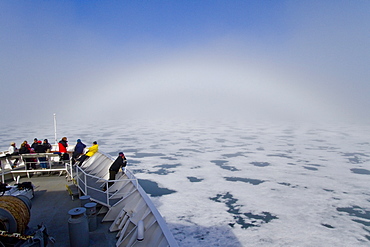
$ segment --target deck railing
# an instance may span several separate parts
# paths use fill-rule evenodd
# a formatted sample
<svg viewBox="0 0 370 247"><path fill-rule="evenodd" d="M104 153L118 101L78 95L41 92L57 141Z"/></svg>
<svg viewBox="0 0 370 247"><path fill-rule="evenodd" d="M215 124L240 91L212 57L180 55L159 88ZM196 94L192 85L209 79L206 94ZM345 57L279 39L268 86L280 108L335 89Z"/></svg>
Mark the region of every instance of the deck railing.
<svg viewBox="0 0 370 247"><path fill-rule="evenodd" d="M70 161L65 161L59 162L59 154L51 153L35 153L33 154L22 154L18 155L6 156L1 157L1 172L2 182L5 183L5 175L12 174L14 179L14 174L21 173L26 173L29 178L31 172L32 173L56 172L67 171ZM41 168L37 168L39 166L40 162L38 158L42 158L46 158L46 161L40 161L47 163L47 168L43 169ZM31 169L27 169L27 165L25 163L25 158L32 158L36 160L32 161L28 161L27 163L36 167ZM16 168L11 166L11 161L17 158L19 159L19 163Z"/></svg>
<svg viewBox="0 0 370 247"><path fill-rule="evenodd" d="M138 181L136 178L132 179L126 177L122 178L123 176L115 180L110 180L102 178L86 172L82 167L75 166L75 173L76 174L72 175L76 180L78 187L84 195L89 195L93 201L97 202L110 208L116 200L122 198L133 192L138 186ZM115 184L110 187L108 188L108 184L110 181ZM131 188L126 185L131 182L134 186ZM125 186L130 189L124 189ZM103 189L107 187L108 189Z"/></svg>

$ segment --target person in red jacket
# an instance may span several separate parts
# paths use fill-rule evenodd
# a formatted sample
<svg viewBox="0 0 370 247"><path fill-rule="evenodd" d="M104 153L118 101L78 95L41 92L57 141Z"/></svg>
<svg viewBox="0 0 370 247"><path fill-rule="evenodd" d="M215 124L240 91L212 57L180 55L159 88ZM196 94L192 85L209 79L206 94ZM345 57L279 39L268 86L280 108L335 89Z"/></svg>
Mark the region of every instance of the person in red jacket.
<svg viewBox="0 0 370 247"><path fill-rule="evenodd" d="M67 152L68 142L67 137L63 137L59 142L58 144L59 150L59 151L61 154L60 161L68 161L69 159L69 154Z"/></svg>

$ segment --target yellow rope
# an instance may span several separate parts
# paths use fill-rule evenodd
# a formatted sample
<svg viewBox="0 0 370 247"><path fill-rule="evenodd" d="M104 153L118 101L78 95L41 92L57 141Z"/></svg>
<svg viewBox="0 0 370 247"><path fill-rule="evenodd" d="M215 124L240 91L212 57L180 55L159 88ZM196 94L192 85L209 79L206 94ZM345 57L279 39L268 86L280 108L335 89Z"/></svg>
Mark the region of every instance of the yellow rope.
<svg viewBox="0 0 370 247"><path fill-rule="evenodd" d="M9 212L15 218L17 225L17 232L23 234L30 220L30 213L28 208L24 202L20 199L16 197L12 196L4 196L0 197L0 208L1 208Z"/></svg>

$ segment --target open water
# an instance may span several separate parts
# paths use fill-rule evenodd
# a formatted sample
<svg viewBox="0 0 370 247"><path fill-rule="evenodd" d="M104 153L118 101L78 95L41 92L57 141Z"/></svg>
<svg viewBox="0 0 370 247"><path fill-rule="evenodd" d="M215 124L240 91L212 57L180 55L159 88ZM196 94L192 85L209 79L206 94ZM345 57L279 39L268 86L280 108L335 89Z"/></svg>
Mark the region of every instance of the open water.
<svg viewBox="0 0 370 247"><path fill-rule="evenodd" d="M305 125L299 124L196 122L173 122L160 121L156 122L127 122L120 124L60 124L57 135L59 140L62 136L67 136L71 145L79 138L89 146L94 140L98 141L101 150L115 156L122 150L128 159L128 166L134 173L161 213L180 246L370 246L370 128L366 125ZM0 150L6 150L11 141L15 141L18 147L23 140L32 141L35 136L40 139L47 138L54 143L54 125L42 125L38 123L21 126L13 126L2 125L0 137Z"/></svg>

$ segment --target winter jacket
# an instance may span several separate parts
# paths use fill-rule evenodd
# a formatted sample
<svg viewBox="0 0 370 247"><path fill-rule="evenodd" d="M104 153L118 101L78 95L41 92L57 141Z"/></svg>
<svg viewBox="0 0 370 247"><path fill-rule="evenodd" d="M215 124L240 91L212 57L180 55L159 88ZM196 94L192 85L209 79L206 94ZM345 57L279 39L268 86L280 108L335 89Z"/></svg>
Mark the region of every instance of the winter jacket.
<svg viewBox="0 0 370 247"><path fill-rule="evenodd" d="M45 143L45 142L41 145L45 146L45 149L48 150L48 148L50 152L52 148L52 145L49 143Z"/></svg>
<svg viewBox="0 0 370 247"><path fill-rule="evenodd" d="M74 150L74 154L83 154L84 150L86 147L86 145L81 142L77 142L77 143Z"/></svg>
<svg viewBox="0 0 370 247"><path fill-rule="evenodd" d="M8 153L11 154L16 154L14 153L18 152L18 150L15 146L11 145L8 150Z"/></svg>
<svg viewBox="0 0 370 247"><path fill-rule="evenodd" d="M127 161L125 157L124 156L122 157L123 156L118 156L116 160L111 164L113 165L111 165L109 170L114 171L117 173L118 173L119 169L122 167L126 167Z"/></svg>
<svg viewBox="0 0 370 247"><path fill-rule="evenodd" d="M28 147L26 146L21 146L21 148L19 150L19 154L23 154L30 153L30 151Z"/></svg>
<svg viewBox="0 0 370 247"><path fill-rule="evenodd" d="M92 156L97 152L98 152L98 144L94 144L94 145L88 148L90 150L86 153L86 157L87 156L91 157Z"/></svg>
<svg viewBox="0 0 370 247"><path fill-rule="evenodd" d="M60 140L58 144L59 148L59 152L63 153L67 153L67 148L68 146L67 141L61 140L61 142Z"/></svg>
<svg viewBox="0 0 370 247"><path fill-rule="evenodd" d="M35 152L38 153L46 153L47 147L41 144L39 146L38 144L35 148Z"/></svg>

